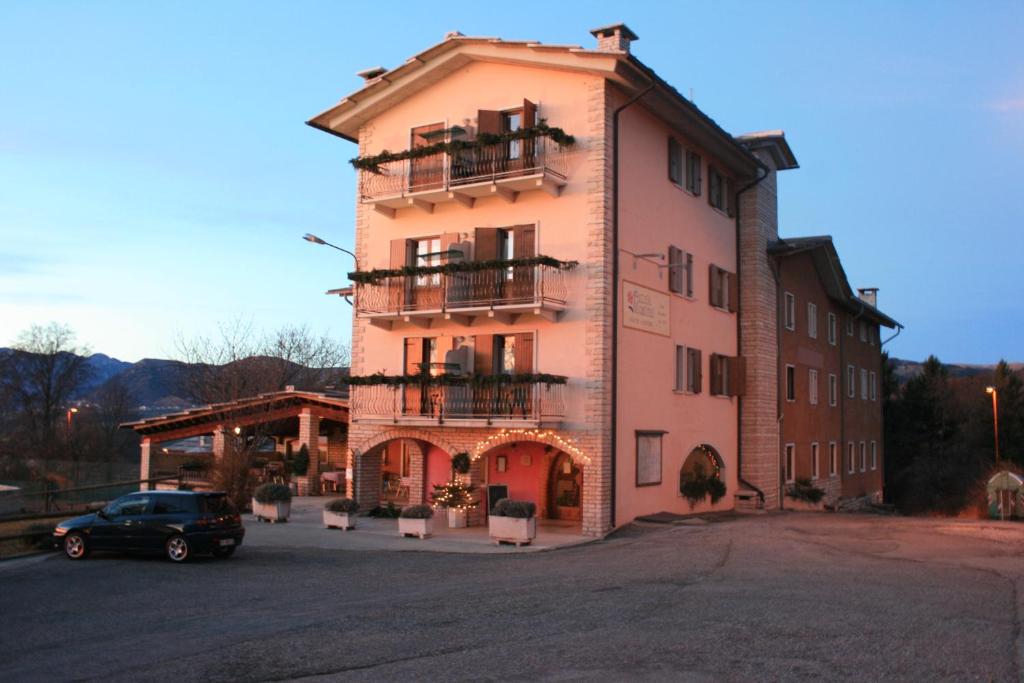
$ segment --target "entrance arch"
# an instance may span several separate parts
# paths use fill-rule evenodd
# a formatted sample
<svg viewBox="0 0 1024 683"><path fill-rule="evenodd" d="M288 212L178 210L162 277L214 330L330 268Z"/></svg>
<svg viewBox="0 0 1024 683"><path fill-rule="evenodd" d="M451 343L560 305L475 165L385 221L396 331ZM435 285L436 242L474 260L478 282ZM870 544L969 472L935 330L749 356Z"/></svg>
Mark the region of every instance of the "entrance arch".
<svg viewBox="0 0 1024 683"><path fill-rule="evenodd" d="M439 452L449 459L454 450L448 443L420 430L386 430L364 440L351 450L354 496L362 509L369 510L381 505L384 500L400 505L415 505L427 502L432 489L428 480L428 460ZM404 444L402 448L397 447L398 442Z"/></svg>
<svg viewBox="0 0 1024 683"><path fill-rule="evenodd" d="M548 480L548 509L550 518L559 520L581 522L582 485L582 470L577 463L572 460L571 456L563 452L559 452L551 461Z"/></svg>

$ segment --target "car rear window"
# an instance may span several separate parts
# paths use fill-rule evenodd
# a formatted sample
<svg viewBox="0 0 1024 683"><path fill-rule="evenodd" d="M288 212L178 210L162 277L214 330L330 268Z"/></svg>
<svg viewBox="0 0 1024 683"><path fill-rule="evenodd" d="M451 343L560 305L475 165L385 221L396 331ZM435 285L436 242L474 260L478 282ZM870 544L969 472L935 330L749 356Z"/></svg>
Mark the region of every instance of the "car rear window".
<svg viewBox="0 0 1024 683"><path fill-rule="evenodd" d="M216 514L235 514L236 510L234 506L227 497L223 495L217 496L204 496L204 504L205 512Z"/></svg>

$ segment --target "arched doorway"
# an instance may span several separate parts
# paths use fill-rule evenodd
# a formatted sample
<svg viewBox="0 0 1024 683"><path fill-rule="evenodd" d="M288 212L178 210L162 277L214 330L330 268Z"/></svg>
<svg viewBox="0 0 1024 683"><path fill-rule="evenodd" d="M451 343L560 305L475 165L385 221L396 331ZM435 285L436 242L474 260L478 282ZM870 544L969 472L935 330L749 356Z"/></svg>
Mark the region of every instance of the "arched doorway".
<svg viewBox="0 0 1024 683"><path fill-rule="evenodd" d="M581 518L582 484L582 470L567 453L559 451L551 461L548 480L548 509L550 519L579 522Z"/></svg>
<svg viewBox="0 0 1024 683"><path fill-rule="evenodd" d="M722 473L724 462L716 450L708 444L699 444L691 450L683 462L679 475L679 494L689 500L691 509L700 502L710 499L712 505L720 501L726 492Z"/></svg>

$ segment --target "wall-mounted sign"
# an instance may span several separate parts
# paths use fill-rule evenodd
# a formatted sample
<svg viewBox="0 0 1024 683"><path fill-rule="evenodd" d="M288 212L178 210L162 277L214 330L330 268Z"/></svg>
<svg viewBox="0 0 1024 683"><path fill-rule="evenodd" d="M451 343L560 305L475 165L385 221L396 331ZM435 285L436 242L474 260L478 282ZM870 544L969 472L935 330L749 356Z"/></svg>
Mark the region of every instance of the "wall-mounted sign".
<svg viewBox="0 0 1024 683"><path fill-rule="evenodd" d="M622 304L622 314L623 326L668 337L671 333L670 322L670 295L627 281L623 281Z"/></svg>

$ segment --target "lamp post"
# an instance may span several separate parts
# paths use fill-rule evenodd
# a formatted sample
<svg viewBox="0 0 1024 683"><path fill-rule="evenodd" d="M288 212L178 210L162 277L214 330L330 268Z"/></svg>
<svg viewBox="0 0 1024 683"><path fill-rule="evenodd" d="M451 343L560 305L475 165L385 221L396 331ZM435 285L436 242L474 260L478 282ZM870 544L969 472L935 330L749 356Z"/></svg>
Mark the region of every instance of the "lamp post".
<svg viewBox="0 0 1024 683"><path fill-rule="evenodd" d="M66 437L70 444L70 437L72 425L72 415L78 412L78 407L70 407L66 412Z"/></svg>
<svg viewBox="0 0 1024 683"><path fill-rule="evenodd" d="M992 396L993 415L994 423L995 455L995 462L998 467L1000 460L998 425L998 390L993 386L986 387L986 392Z"/></svg>
<svg viewBox="0 0 1024 683"><path fill-rule="evenodd" d="M358 260L355 254L348 250L328 242L317 236L310 233L303 234L303 239L309 242L320 245L328 246L345 253L351 256L355 263L356 270L358 270Z"/></svg>

